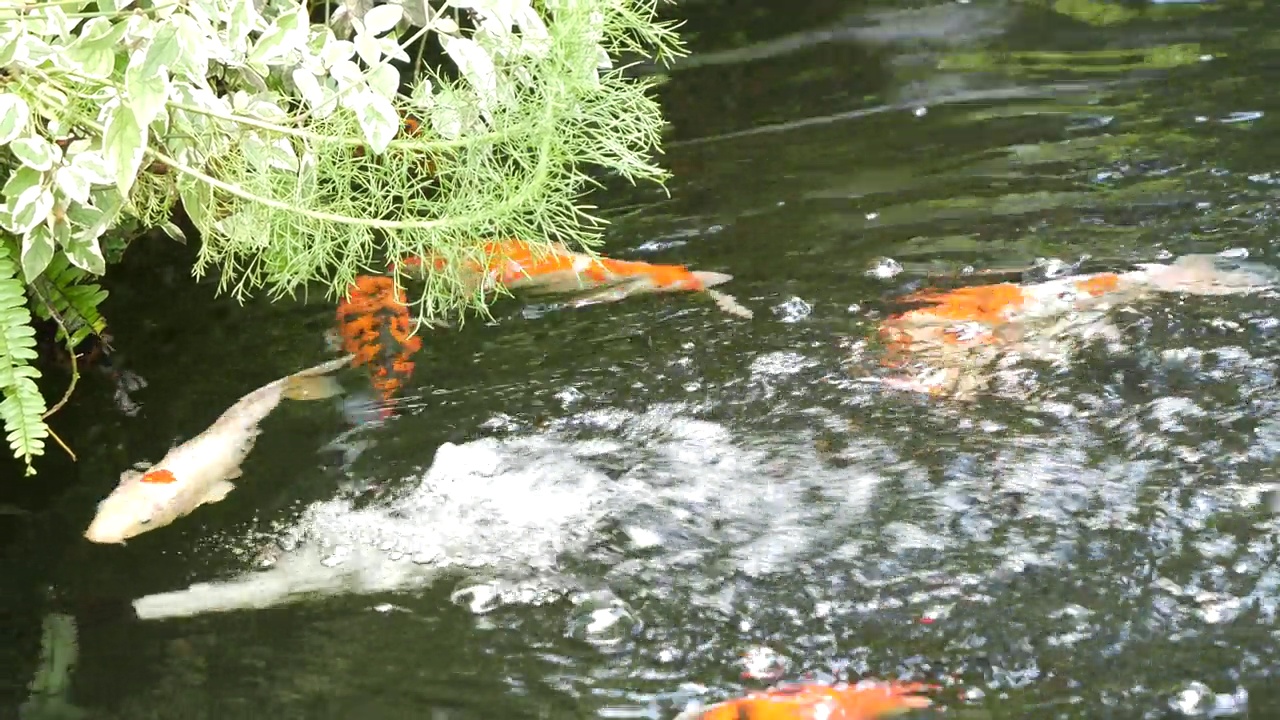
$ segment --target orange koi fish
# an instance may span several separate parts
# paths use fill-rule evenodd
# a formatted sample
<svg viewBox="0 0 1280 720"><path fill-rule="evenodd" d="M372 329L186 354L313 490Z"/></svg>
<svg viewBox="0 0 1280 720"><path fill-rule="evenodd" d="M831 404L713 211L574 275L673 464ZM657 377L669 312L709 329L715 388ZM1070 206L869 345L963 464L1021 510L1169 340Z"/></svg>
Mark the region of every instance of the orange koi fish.
<svg viewBox="0 0 1280 720"><path fill-rule="evenodd" d="M464 266L464 280L474 287L500 285L512 291L524 291L534 294L580 294L569 304L577 306L601 302L614 302L634 295L673 292L706 292L724 312L750 318L753 314L730 296L711 288L733 279L729 274L690 270L684 266L620 260L574 252L560 243L553 243L548 252L536 253L526 242L510 239L487 243L482 250L488 262L468 261ZM429 262L436 271L447 269L447 260L435 257ZM408 268L426 266L422 258L409 258L402 264Z"/></svg>
<svg viewBox="0 0 1280 720"><path fill-rule="evenodd" d="M1107 272L1059 278L1032 284L1003 283L959 288L951 291L926 290L907 295L900 300L923 305L887 318L879 327L878 336L885 346L883 366L905 369L908 374L881 381L894 387L937 395L966 398L987 388L997 363L1003 358L1022 356L1062 363L1079 340L1100 336L1119 345L1119 330L1106 321L1106 313L1118 305L1141 300L1162 292L1198 295L1246 294L1276 286L1277 272L1269 268L1232 262L1218 255L1187 255L1170 264L1142 264L1128 273Z"/></svg>
<svg viewBox="0 0 1280 720"><path fill-rule="evenodd" d="M836 685L814 684L791 685L755 692L690 713L683 713L675 720L875 720L931 706L930 699L919 694L935 688L921 683L864 683L854 685L842 683Z"/></svg>
<svg viewBox="0 0 1280 720"><path fill-rule="evenodd" d="M413 354L421 349L422 339L415 335L403 290L397 289L392 278L384 276L361 275L348 290L348 296L339 303L336 314L338 332L343 351L354 356L353 366L367 365L371 368L373 386L384 402L393 401L414 371ZM381 410L384 417L391 413L387 407Z"/></svg>
<svg viewBox="0 0 1280 720"><path fill-rule="evenodd" d="M534 293L580 293L571 305L618 301L634 294L687 291L708 293L723 311L749 318L753 314L730 296L711 289L731 279L728 274L691 270L679 265L663 265L590 256L570 251L561 244L554 244L549 253L537 254L523 241L511 240L485 244L486 265L474 260L465 266L464 280L476 286L499 284L511 290L524 290ZM337 331L342 350L355 356L354 366L366 365L373 369L373 385L385 402L393 401L415 368L411 356L422 348L421 338L412 334L412 324L403 292L396 289L392 277L360 275L337 307ZM398 263L402 269L420 270L428 265L421 258L409 257ZM445 259L437 258L429 265L439 272L447 267ZM387 270L397 270L394 262Z"/></svg>

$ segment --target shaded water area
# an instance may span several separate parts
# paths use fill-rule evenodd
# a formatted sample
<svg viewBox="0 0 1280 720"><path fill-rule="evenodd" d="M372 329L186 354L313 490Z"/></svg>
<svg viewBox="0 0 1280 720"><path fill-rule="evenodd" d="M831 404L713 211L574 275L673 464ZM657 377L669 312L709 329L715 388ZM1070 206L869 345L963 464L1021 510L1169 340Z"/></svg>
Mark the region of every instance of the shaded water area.
<svg viewBox="0 0 1280 720"><path fill-rule="evenodd" d="M1035 367L1023 393L953 404L859 381L873 360L857 352L897 294L965 271L1034 266L1039 257L1107 269L1195 252L1233 251L1278 268L1274 191L1280 180L1277 68L1280 12L1264 3L1171 3L1068 15L1031 3L810 3L683 4L693 55L674 67L661 95L669 120L670 197L646 187L595 197L613 219L605 252L734 274L725 288L756 313L744 322L689 294L569 310L504 300L491 322L428 335L402 417L348 435L341 409L329 403L286 403L267 422L238 489L223 502L121 547L94 547L78 536L121 470L195 434L250 387L321 360L332 309L322 303L237 306L161 268L186 252L173 246L132 249L108 304L123 362L150 381L135 419L114 411L109 391L90 382L55 426L79 452L79 464L52 460L28 501L35 515L1 518L0 716L21 701L37 655L40 617L54 609L77 613L81 645L73 698L93 718L670 718L690 701L714 702L759 684L741 678L743 654L764 646L786 657L791 679L807 673L931 680L945 685L937 704L960 717L1176 718L1218 711L1259 718L1280 716L1277 521L1264 498L1280 449L1280 324L1273 296L1159 297L1117 313L1125 351L1086 345L1067 367ZM178 616L198 604L272 605L141 621L117 610L123 601L239 577L247 584L164 606Z"/></svg>

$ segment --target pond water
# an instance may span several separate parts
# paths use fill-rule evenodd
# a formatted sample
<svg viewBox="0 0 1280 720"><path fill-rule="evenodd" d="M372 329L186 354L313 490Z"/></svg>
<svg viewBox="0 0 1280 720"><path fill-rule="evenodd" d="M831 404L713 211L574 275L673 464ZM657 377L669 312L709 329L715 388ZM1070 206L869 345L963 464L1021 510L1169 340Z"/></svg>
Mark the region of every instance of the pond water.
<svg viewBox="0 0 1280 720"><path fill-rule="evenodd" d="M683 3L692 55L676 64L660 92L672 126L664 162L675 172L669 195L645 187L595 197L614 219L604 251L618 257L680 263L736 276L722 288L756 311L752 321L727 316L705 298L685 294L564 310L505 300L493 320L428 335L401 417L351 433L337 403L286 403L267 422L238 489L223 502L121 547L89 545L79 534L121 470L195 434L249 388L320 360L333 310L322 303L239 306L182 277L187 248L140 245L119 270L109 306L121 362L149 380L138 417L121 416L104 386L88 381L54 426L80 455L76 464L53 457L37 481L7 493L33 514L1 517L0 716L21 702L37 658L41 617L54 610L75 615L81 646L72 699L93 718L671 718L690 701L715 702L760 684L742 678L744 655L766 647L786 660L787 675L914 678L942 683L938 706L961 717L1076 718L1272 717L1280 713L1277 524L1266 497L1280 451L1280 340L1274 296L1164 296L1130 307L1118 323L1126 349L1112 353L1089 344L1065 367L1036 367L1022 393L948 403L860 382L857 349L898 294L964 270L1033 267L1040 258L1104 268L1226 250L1277 267L1275 189L1280 180L1279 9L1267 3L922 2L895 3ZM147 596L152 619L131 618L128 601Z"/></svg>

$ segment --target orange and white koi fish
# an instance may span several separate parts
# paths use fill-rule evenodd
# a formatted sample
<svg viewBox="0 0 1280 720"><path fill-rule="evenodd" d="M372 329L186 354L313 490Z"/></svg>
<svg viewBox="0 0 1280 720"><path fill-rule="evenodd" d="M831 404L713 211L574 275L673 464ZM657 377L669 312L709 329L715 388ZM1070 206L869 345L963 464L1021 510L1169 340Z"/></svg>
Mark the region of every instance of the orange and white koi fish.
<svg viewBox="0 0 1280 720"><path fill-rule="evenodd" d="M569 304L576 305L618 301L634 295L673 292L705 292L725 312L748 318L753 314L733 298L712 288L732 280L731 274L689 270L686 266L620 260L574 252L561 243L552 243L549 252L538 253L525 242L512 239L487 243L482 251L488 262L470 261L464 265L464 280L474 287L487 289L499 285L511 291L524 291L536 294L580 294ZM446 259L436 258L430 261L435 270L447 268ZM423 266L427 263L416 258L405 261L405 267Z"/></svg>
<svg viewBox="0 0 1280 720"><path fill-rule="evenodd" d="M1119 331L1106 320L1106 313L1115 307L1163 293L1202 295L1246 294L1276 287L1278 274L1272 268L1236 262L1216 255L1187 255L1169 264L1140 264L1133 272L1108 272L1064 277L1032 284L1003 283L968 287L943 292L927 290L908 295L900 300L924 305L887 318L879 327L879 336L887 348L882 365L906 370L908 374L881 381L894 387L937 395L966 398L987 388L997 362L1012 355L1062 362L1081 338L1102 337L1118 345Z"/></svg>
<svg viewBox="0 0 1280 720"><path fill-rule="evenodd" d="M353 366L367 366L371 369L373 386L384 403L393 401L409 379L415 367L412 356L422 348L422 337L415 335L403 290L396 288L392 277L365 275L358 277L338 306L336 314L338 337L342 350L353 355ZM391 414L388 406L379 409L384 418Z"/></svg>
<svg viewBox="0 0 1280 720"><path fill-rule="evenodd" d="M83 536L92 542L123 544L127 539L168 525L203 505L220 501L236 487L230 480L241 476L241 464L255 444L261 421L285 398L303 400L323 399L341 393L341 388L329 374L349 364L353 357L348 355L315 366L274 381L242 397L201 434L170 450L159 463L152 466L139 465L121 473L119 484L98 506L95 516Z"/></svg>
<svg viewBox="0 0 1280 720"><path fill-rule="evenodd" d="M930 699L919 694L934 688L920 683L884 683L864 682L856 685L841 683L836 685L816 684L787 685L761 692L755 692L696 711L682 713L675 720L875 720L931 706Z"/></svg>
<svg viewBox="0 0 1280 720"><path fill-rule="evenodd" d="M534 293L579 293L569 304L577 306L601 302L614 302L637 294L686 291L707 293L723 311L750 319L753 313L730 296L711 288L732 279L728 274L690 270L683 266L618 260L572 252L560 243L553 244L550 252L538 254L525 242L511 240L485 244L483 251L488 263L473 261L464 266L463 280L478 290L500 285L510 290ZM335 344L354 356L354 365L371 367L373 386L384 403L392 403L415 369L412 356L422 348L422 339L414 333L404 294L389 276L360 275L338 305ZM429 263L412 256L400 262L401 268L423 270ZM429 266L438 271L446 269L446 261L437 257ZM379 409L384 418L390 414L389 406Z"/></svg>

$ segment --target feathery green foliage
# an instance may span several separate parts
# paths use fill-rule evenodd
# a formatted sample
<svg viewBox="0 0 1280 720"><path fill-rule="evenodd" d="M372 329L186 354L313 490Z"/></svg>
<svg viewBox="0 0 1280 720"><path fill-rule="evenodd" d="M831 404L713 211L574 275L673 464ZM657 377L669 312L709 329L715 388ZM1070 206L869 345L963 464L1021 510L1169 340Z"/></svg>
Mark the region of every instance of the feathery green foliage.
<svg viewBox="0 0 1280 720"><path fill-rule="evenodd" d="M99 307L109 294L90 280L92 276L83 270L72 265L63 253L54 257L44 272L28 285L37 301L32 304L36 315L42 319L58 321L56 339L72 350L93 334L101 336L106 328L105 319L99 314Z"/></svg>
<svg viewBox="0 0 1280 720"><path fill-rule="evenodd" d="M23 283L18 274L18 264L9 243L0 240L0 396L0 418L3 422L8 443L15 456L26 462L28 475L33 473L31 462L35 456L42 455L44 448L44 440L49 434L42 417L47 407L36 381L40 374L30 363L37 357L35 335L27 305Z"/></svg>
<svg viewBox="0 0 1280 720"><path fill-rule="evenodd" d="M467 260L488 265L487 242L518 237L538 252L556 241L588 248L598 242L602 223L582 201L600 170L630 180L664 181L666 173L651 161L664 122L647 80L630 77L613 62L621 56L670 56L683 51L672 23L657 21L657 0L338 0L56 0L0 6L0 171L7 177L0 195L0 243L7 244L5 336L29 343L0 349L6 380L6 425L14 452L27 460L43 451L44 426L25 298L36 317L56 321L69 350L104 326L98 309L105 295L94 283L138 231L158 227L179 238L171 218L179 202L201 237L194 273L219 272L219 288L242 298L265 286L273 297L290 296L322 282L331 298L344 294L358 273L378 272L404 257L437 257L415 302L421 321L485 310L491 294L467 281Z"/></svg>

